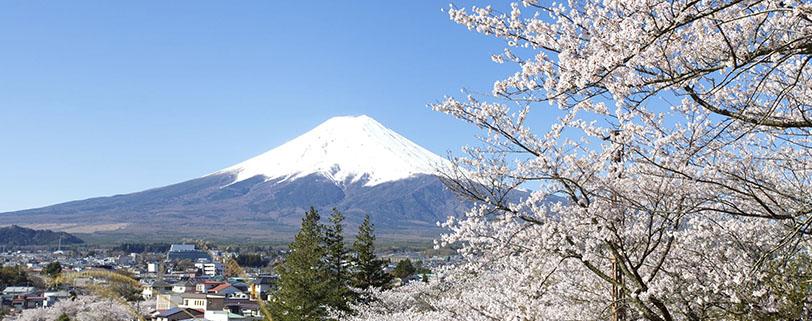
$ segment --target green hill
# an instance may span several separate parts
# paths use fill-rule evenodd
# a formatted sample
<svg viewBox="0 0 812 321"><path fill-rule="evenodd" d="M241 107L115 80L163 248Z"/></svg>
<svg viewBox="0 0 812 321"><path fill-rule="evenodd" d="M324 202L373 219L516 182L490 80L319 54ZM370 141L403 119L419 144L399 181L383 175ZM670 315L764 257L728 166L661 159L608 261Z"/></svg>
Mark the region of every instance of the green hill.
<svg viewBox="0 0 812 321"><path fill-rule="evenodd" d="M37 245L55 245L59 243L61 238L61 244L65 245L72 244L79 244L84 243L84 241L66 232L56 232L48 230L38 230L26 228L15 225L0 228L0 245L20 246Z"/></svg>

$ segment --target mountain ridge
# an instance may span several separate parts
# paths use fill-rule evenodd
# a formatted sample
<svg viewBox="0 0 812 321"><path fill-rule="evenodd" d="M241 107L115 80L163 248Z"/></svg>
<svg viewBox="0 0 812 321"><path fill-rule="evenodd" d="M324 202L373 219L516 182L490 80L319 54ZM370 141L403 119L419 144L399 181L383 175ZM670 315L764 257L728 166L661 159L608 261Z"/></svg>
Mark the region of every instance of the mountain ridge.
<svg viewBox="0 0 812 321"><path fill-rule="evenodd" d="M312 206L327 213L334 207L346 213L349 232L366 215L370 215L382 237L395 236L408 238L429 239L439 236L440 230L435 223L465 212L466 203L445 187L437 175L438 170L451 165L447 161L383 126L372 118L363 115L331 118L313 129L265 153L208 175L178 183L137 192L68 202L44 207L0 214L0 219L10 223L33 226L80 227L89 233L126 234L153 238L170 236L185 237L271 239L287 239L295 233L305 210Z"/></svg>
<svg viewBox="0 0 812 321"><path fill-rule="evenodd" d="M49 230L39 230L31 229L15 225L0 227L0 245L9 246L28 246L51 245L60 245L81 244L85 242L81 239L68 233L62 232L56 232Z"/></svg>

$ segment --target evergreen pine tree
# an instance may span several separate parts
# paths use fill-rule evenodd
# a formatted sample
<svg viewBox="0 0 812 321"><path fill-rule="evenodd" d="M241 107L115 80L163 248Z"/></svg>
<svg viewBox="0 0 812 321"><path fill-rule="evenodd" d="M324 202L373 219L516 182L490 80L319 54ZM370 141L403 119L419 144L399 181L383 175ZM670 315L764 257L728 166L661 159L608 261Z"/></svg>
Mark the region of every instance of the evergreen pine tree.
<svg viewBox="0 0 812 321"><path fill-rule="evenodd" d="M410 259L406 258L397 263L396 267L392 270L392 275L398 278L403 279L407 278L413 275L417 270L412 263Z"/></svg>
<svg viewBox="0 0 812 321"><path fill-rule="evenodd" d="M320 218L318 212L312 207L304 216L301 228L294 240L289 246L290 252L285 261L278 269L279 277L279 288L273 297L270 306L274 321L319 321L324 319L326 315L327 296L329 288L328 276L324 262L325 250L322 243L323 239L322 228L319 222Z"/></svg>
<svg viewBox="0 0 812 321"><path fill-rule="evenodd" d="M386 288L391 280L391 276L383 270L388 263L376 257L374 244L375 238L374 231L374 227L370 220L368 214L359 228L359 232L353 245L353 250L355 251L354 262L354 271L352 277L352 286L359 289L366 290L371 287L378 288Z"/></svg>
<svg viewBox="0 0 812 321"><path fill-rule="evenodd" d="M43 274L44 273L51 277L55 277L61 273L62 272L62 268L61 264L57 261L49 263L43 270Z"/></svg>
<svg viewBox="0 0 812 321"><path fill-rule="evenodd" d="M352 293L349 288L350 277L347 265L349 259L347 250L344 245L343 228L344 215L339 211L333 208L333 212L330 218L330 225L324 227L325 235L324 241L326 253L324 261L327 267L328 281L330 289L327 301L329 306L340 311L349 312L348 302Z"/></svg>

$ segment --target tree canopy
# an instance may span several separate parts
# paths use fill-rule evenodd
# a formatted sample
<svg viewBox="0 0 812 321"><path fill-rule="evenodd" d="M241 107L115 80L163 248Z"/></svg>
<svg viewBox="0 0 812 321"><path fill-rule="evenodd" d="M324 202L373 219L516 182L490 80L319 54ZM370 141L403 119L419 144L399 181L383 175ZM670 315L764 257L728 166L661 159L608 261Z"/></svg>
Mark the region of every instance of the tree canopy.
<svg viewBox="0 0 812 321"><path fill-rule="evenodd" d="M375 241L374 226L367 214L359 228L358 234L353 244L354 256L353 260L354 268L354 272L352 276L352 286L362 290L375 289L386 289L391 281L391 276L387 273L384 270L388 262L378 258L375 253Z"/></svg>
<svg viewBox="0 0 812 321"><path fill-rule="evenodd" d="M317 321L322 320L327 316L326 303L329 292L328 273L323 259L326 253L323 243L323 229L319 222L320 216L316 209L312 208L303 217L301 227L293 242L289 246L290 252L278 269L279 276L278 291L273 295L270 305L274 320L287 321Z"/></svg>
<svg viewBox="0 0 812 321"><path fill-rule="evenodd" d="M31 281L28 277L28 275L24 268L20 266L16 266L12 267L0 267L0 288L4 288L8 286L15 286L26 285Z"/></svg>
<svg viewBox="0 0 812 321"><path fill-rule="evenodd" d="M505 5L448 8L449 19L469 29L504 41L504 50L493 55L491 60L515 71L508 77L494 81L490 96L478 94L440 99L431 107L483 130L481 144L464 149L465 155L454 159L455 169L445 174L448 186L477 203L463 218L450 220L444 225L450 231L438 245L456 244L463 261L445 269L437 279L382 293L373 304L362 306L356 320L398 319L419 320L541 320L586 319L614 320L801 319L805 303L796 298L810 296L807 267L799 264L810 251L812 226L812 130L812 5L804 1L650 1L646 0L612 1L583 0L555 3L528 0ZM516 201L511 192L529 186L535 187L527 198Z"/></svg>
<svg viewBox="0 0 812 321"><path fill-rule="evenodd" d="M412 276L417 271L410 259L406 258L398 262L392 273L393 276L403 279Z"/></svg>
<svg viewBox="0 0 812 321"><path fill-rule="evenodd" d="M268 260L264 259L261 254L240 253L235 259L237 263L241 266L252 267L257 268L266 266L268 264Z"/></svg>
<svg viewBox="0 0 812 321"><path fill-rule="evenodd" d="M62 272L62 268L61 264L57 261L49 263L43 270L43 274L44 273L47 275L52 277L56 276Z"/></svg>

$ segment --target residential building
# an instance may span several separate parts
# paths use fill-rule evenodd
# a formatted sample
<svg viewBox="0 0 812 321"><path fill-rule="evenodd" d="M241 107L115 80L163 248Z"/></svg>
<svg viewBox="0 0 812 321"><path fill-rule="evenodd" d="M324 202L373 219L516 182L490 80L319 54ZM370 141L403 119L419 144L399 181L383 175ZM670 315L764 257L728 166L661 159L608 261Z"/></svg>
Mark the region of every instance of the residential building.
<svg viewBox="0 0 812 321"><path fill-rule="evenodd" d="M176 307L166 310L162 311L154 316L155 321L176 321L185 320L203 317L205 312L194 309L188 308L180 308Z"/></svg>
<svg viewBox="0 0 812 321"><path fill-rule="evenodd" d="M224 268L222 264L217 262L199 262L195 263L195 267L202 271L203 275L212 276L222 275Z"/></svg>
<svg viewBox="0 0 812 321"><path fill-rule="evenodd" d="M172 285L172 292L177 293L186 293L194 291L195 287L191 282L187 281L181 281Z"/></svg>
<svg viewBox="0 0 812 321"><path fill-rule="evenodd" d="M71 295L68 291L54 291L52 292L44 292L42 296L46 299L43 303L43 307L50 307L62 300L70 299Z"/></svg>
<svg viewBox="0 0 812 321"><path fill-rule="evenodd" d="M10 297L22 295L27 295L32 294L36 292L36 288L35 287L25 286L9 286L4 289L2 293L4 297Z"/></svg>
<svg viewBox="0 0 812 321"><path fill-rule="evenodd" d="M206 252L196 249L194 245L180 244L172 244L167 255L167 261L175 261L188 259L189 260L196 262L201 259L204 259L211 262L211 256Z"/></svg>
<svg viewBox="0 0 812 321"><path fill-rule="evenodd" d="M160 311L167 310L180 305L183 304L183 299L180 294L176 294L160 294L156 295L156 310Z"/></svg>
<svg viewBox="0 0 812 321"><path fill-rule="evenodd" d="M215 311L211 310L209 311L205 311L204 316L204 320L217 321L224 321L241 320L245 320L246 317L238 314L232 313L228 311Z"/></svg>
<svg viewBox="0 0 812 321"><path fill-rule="evenodd" d="M231 297L233 295L237 293L242 293L240 290L228 283L223 283L209 290L209 293L213 293L218 295L222 295L227 297Z"/></svg>
<svg viewBox="0 0 812 321"><path fill-rule="evenodd" d="M205 281L198 283L195 288L196 292L201 293L207 293L212 289L223 284L224 284L224 282L208 280L205 280Z"/></svg>
<svg viewBox="0 0 812 321"><path fill-rule="evenodd" d="M39 308L43 307L46 298L42 296L30 294L20 295L13 298L11 304L14 309L19 310Z"/></svg>
<svg viewBox="0 0 812 321"><path fill-rule="evenodd" d="M199 293L186 293L181 295L182 301L183 303L178 307L185 307L204 311L211 310L223 310L224 304L225 296L207 294Z"/></svg>

